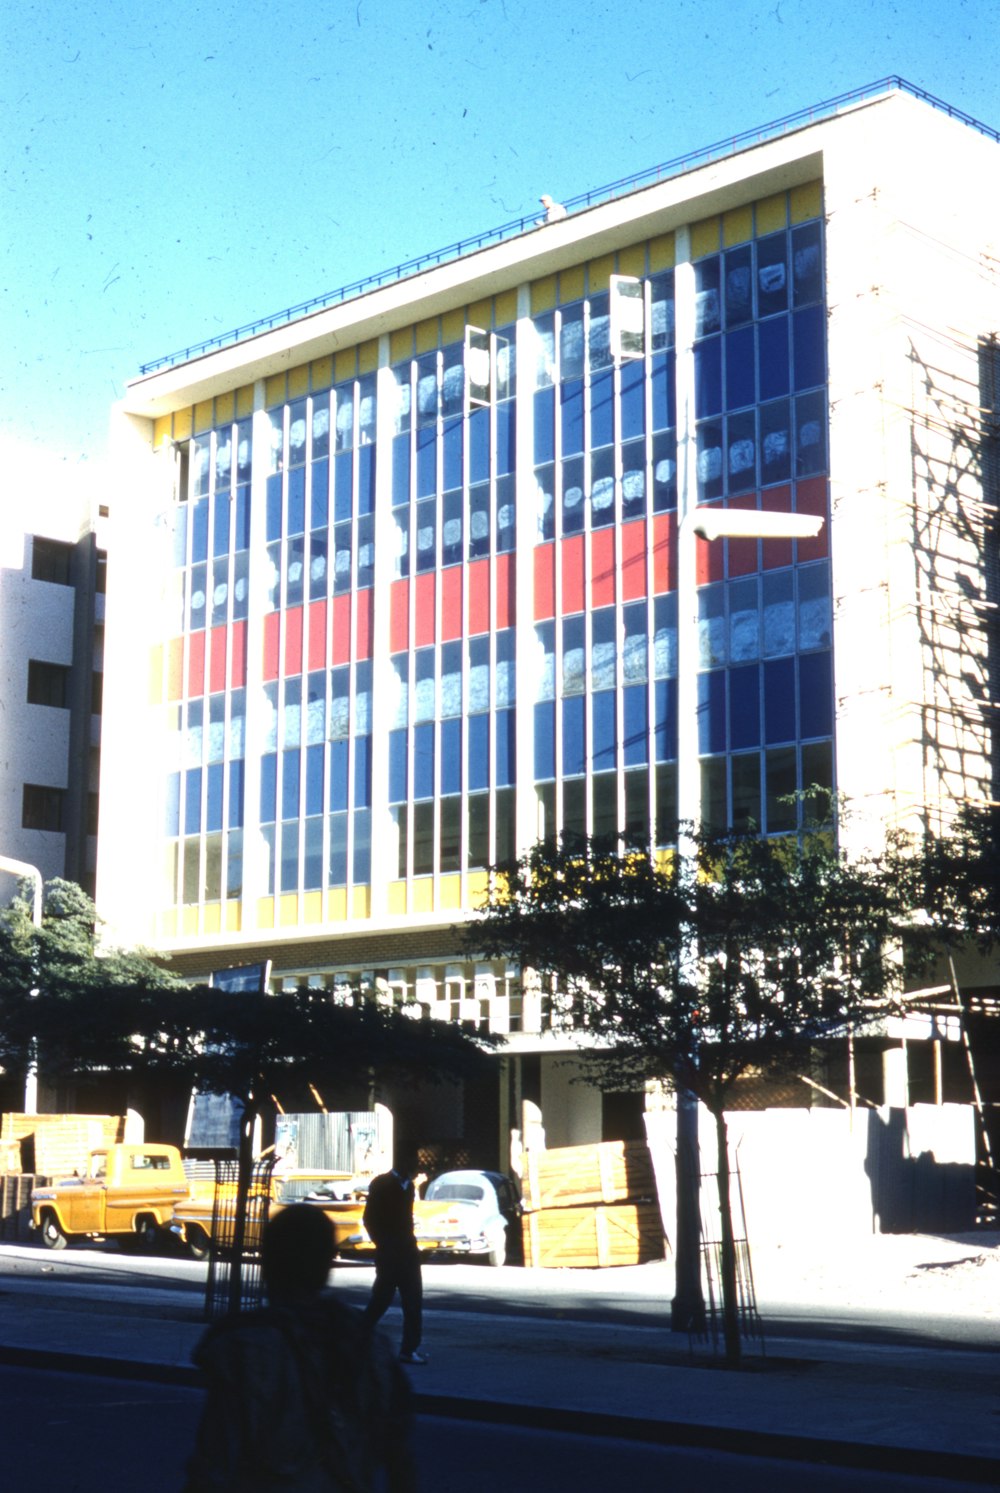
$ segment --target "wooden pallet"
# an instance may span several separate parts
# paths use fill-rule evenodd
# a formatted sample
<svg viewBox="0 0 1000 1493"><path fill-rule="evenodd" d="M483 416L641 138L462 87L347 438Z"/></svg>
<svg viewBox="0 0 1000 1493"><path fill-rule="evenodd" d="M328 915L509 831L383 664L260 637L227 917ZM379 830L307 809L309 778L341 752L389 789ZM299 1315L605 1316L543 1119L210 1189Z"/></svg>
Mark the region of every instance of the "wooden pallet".
<svg viewBox="0 0 1000 1493"><path fill-rule="evenodd" d="M657 1194L651 1158L645 1142L609 1141L595 1144L546 1150L528 1150L525 1154L522 1175L523 1204L528 1212L554 1208L565 1208L588 1204L610 1204L615 1202L655 1200Z"/></svg>
<svg viewBox="0 0 1000 1493"><path fill-rule="evenodd" d="M665 1247L659 1211L654 1203L622 1204L556 1208L525 1214L522 1220L525 1265L554 1268L579 1268L632 1265L664 1258Z"/></svg>

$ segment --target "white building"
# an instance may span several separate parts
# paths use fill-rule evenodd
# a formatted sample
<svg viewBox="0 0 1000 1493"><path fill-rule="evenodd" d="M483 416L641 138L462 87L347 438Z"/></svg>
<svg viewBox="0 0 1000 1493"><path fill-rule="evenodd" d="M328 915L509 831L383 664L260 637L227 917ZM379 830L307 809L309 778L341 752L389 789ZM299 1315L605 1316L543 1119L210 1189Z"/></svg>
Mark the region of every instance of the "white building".
<svg viewBox="0 0 1000 1493"><path fill-rule="evenodd" d="M193 974L267 955L277 982L329 986L363 976L447 1018L475 1017L511 1034L487 1132L499 1160L524 1097L540 1105L550 1144L592 1140L613 1127L608 1100L568 1083L573 1038L539 990L522 989L517 971L466 959L452 934L484 893L487 865L547 835L615 830L640 836L654 852L669 845L679 804L677 624L678 526L695 507L805 512L824 519L818 539L698 541L696 568L698 787L706 818L782 835L797 828L786 794L818 783L846 797L860 838L891 824L934 825L997 793L997 430L1000 315L1000 136L900 84L859 94L574 202L560 222L518 225L451 258L161 360L132 381L117 414L116 554L109 599L98 902L123 939L155 945Z"/></svg>

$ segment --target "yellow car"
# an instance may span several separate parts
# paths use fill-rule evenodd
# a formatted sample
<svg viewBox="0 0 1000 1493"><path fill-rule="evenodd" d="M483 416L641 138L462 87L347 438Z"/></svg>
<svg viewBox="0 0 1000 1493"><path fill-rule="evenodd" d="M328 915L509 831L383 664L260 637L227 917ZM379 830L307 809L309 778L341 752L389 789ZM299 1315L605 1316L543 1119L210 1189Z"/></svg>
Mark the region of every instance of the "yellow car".
<svg viewBox="0 0 1000 1493"><path fill-rule="evenodd" d="M306 1201L322 1206L333 1220L338 1250L346 1237L361 1226L364 1198L357 1195L354 1178L348 1173L317 1171L296 1171L271 1175L268 1215L272 1217L290 1204ZM219 1243L232 1244L236 1183L225 1183L217 1225L215 1187L203 1184L197 1195L179 1202L174 1207L170 1229L173 1235L182 1241L195 1259L205 1259L209 1252L215 1226L219 1229ZM246 1230L246 1242L253 1247L259 1244L259 1210L253 1207L254 1196L251 1191Z"/></svg>

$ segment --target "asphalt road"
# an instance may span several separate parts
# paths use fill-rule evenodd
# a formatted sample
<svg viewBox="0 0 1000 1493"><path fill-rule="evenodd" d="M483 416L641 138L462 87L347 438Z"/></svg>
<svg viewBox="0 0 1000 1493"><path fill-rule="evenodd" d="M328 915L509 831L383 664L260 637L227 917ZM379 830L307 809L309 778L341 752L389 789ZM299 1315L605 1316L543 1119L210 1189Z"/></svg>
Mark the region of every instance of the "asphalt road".
<svg viewBox="0 0 1000 1493"><path fill-rule="evenodd" d="M595 1487L699 1488L699 1493L802 1493L836 1493L868 1489L875 1493L969 1493L969 1483L881 1471L834 1467L578 1435L425 1416L417 1418L414 1440L421 1489L442 1493L510 1493L510 1489L564 1493ZM0 1409L4 1487L51 1487L67 1493L114 1493L121 1488L142 1488L144 1493L178 1493L201 1404L200 1391L175 1386L32 1369L0 1367Z"/></svg>

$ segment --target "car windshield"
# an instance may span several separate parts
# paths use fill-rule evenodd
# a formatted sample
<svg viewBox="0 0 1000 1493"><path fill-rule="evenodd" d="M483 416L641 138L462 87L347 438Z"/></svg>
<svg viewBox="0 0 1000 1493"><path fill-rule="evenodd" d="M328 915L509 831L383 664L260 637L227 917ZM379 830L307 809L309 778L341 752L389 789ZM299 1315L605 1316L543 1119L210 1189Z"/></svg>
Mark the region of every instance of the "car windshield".
<svg viewBox="0 0 1000 1493"><path fill-rule="evenodd" d="M464 1183L444 1183L439 1186L433 1182L428 1188L426 1196L428 1200L443 1201L465 1200L477 1202L482 1200L485 1195L483 1188L474 1184Z"/></svg>

